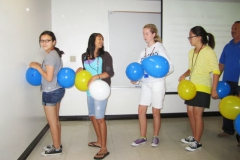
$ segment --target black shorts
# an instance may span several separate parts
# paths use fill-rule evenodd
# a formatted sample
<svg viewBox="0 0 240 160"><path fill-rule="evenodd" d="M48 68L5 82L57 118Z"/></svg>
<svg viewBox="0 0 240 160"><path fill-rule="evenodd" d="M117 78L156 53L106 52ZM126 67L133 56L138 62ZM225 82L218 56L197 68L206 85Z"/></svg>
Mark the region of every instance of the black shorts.
<svg viewBox="0 0 240 160"><path fill-rule="evenodd" d="M185 100L185 104L189 106L194 106L198 107L209 108L210 106L210 101L211 97L210 94L203 92L201 92L197 91L196 95L193 99L189 100Z"/></svg>

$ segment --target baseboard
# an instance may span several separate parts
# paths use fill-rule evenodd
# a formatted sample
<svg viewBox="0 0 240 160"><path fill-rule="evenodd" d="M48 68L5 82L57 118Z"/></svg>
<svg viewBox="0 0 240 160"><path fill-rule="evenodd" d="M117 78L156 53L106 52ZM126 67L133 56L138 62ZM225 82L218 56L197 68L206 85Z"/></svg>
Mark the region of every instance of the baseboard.
<svg viewBox="0 0 240 160"><path fill-rule="evenodd" d="M126 115L105 115L105 119L108 120L119 120L134 119L138 119L138 115L136 114L128 114ZM86 120L90 120L88 116L60 116L60 121L77 121ZM187 113L185 112L181 113L161 113L161 118L173 118L188 117ZM216 112L218 111L214 112L204 112L203 115L204 117L211 116L221 116L220 112ZM148 114L146 115L148 119L152 119L153 118L152 114Z"/></svg>
<svg viewBox="0 0 240 160"><path fill-rule="evenodd" d="M26 160L27 158L38 143L48 130L49 129L49 125L47 123L46 125L37 136L27 148L18 159L19 160Z"/></svg>

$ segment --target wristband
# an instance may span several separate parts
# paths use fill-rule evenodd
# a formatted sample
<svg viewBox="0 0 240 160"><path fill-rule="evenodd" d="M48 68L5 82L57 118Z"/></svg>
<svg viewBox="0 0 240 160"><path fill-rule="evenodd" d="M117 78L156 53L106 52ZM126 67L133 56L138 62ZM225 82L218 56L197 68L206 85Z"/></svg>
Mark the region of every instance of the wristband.
<svg viewBox="0 0 240 160"><path fill-rule="evenodd" d="M98 75L99 79L101 79L99 73Z"/></svg>

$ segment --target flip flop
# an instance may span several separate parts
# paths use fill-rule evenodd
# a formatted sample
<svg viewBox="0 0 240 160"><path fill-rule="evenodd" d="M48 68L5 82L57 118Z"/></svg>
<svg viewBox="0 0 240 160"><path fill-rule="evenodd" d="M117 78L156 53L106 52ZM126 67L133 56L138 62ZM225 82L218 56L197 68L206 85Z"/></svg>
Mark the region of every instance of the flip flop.
<svg viewBox="0 0 240 160"><path fill-rule="evenodd" d="M101 146L100 146L93 144L97 142L89 142L88 146L92 147L96 147L101 148Z"/></svg>
<svg viewBox="0 0 240 160"><path fill-rule="evenodd" d="M102 154L97 153L96 155L103 155L103 157L98 157L94 156L94 158L95 160L99 160L103 159L110 154L110 152L106 152L108 153Z"/></svg>

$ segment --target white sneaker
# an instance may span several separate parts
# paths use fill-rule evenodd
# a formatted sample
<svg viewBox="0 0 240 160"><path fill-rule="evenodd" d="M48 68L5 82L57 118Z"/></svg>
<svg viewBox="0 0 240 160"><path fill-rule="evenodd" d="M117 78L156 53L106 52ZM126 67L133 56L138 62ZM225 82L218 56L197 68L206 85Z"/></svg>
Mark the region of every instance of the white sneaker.
<svg viewBox="0 0 240 160"><path fill-rule="evenodd" d="M190 136L184 139L181 139L181 142L188 144L195 141L194 137Z"/></svg>
<svg viewBox="0 0 240 160"><path fill-rule="evenodd" d="M62 149L57 150L53 147L47 151L42 152L41 155L43 156L47 156L60 155L62 154Z"/></svg>
<svg viewBox="0 0 240 160"><path fill-rule="evenodd" d="M186 150L191 151L196 151L194 150L198 149L202 147L202 144L197 142L198 141L193 141L195 142L191 142L187 148L186 146Z"/></svg>
<svg viewBox="0 0 240 160"><path fill-rule="evenodd" d="M43 147L45 151L47 151L51 149L53 146L54 148L53 143L52 145L48 145ZM61 150L62 149L62 145L60 145Z"/></svg>

